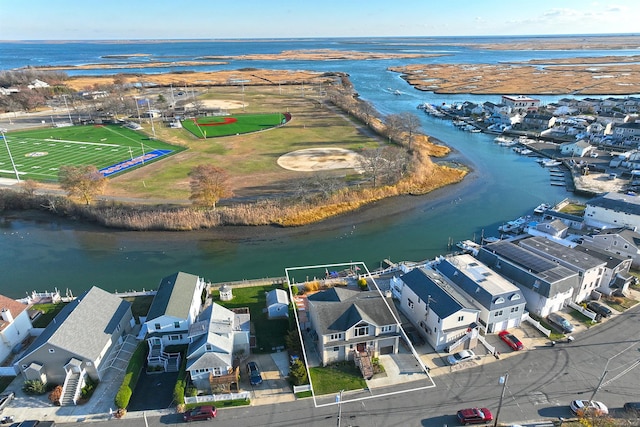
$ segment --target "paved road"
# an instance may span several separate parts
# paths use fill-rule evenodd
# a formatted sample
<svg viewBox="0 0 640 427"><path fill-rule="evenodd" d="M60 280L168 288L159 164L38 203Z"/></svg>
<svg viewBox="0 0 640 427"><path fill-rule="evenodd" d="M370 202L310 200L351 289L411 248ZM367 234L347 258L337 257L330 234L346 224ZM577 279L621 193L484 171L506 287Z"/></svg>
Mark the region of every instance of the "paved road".
<svg viewBox="0 0 640 427"><path fill-rule="evenodd" d="M602 386L594 398L607 404L614 415L619 415L623 403L640 396L640 366L634 366L640 359L640 304L634 308L609 320L603 324L576 334L574 343L560 343L552 348L543 341L535 348L489 363L477 363L453 373L442 373L434 377L437 388L365 401L347 402L342 405L341 426L381 427L444 426L457 425L453 414L462 407L481 406L497 409L502 387L497 380L508 371L509 377L500 416L500 422L518 423L528 425L550 425L539 422L571 417L568 405L572 399L590 399L606 370ZM254 426L299 426L314 427L337 426L338 405L314 408L311 398L292 402L236 408L221 409L214 425L223 427ZM146 421L149 427L182 423L177 414L156 414L149 412ZM127 426L145 427L145 419L139 414L129 414L120 423ZM114 421L97 421L91 424L98 427ZM635 420L629 425L640 425L640 420Z"/></svg>

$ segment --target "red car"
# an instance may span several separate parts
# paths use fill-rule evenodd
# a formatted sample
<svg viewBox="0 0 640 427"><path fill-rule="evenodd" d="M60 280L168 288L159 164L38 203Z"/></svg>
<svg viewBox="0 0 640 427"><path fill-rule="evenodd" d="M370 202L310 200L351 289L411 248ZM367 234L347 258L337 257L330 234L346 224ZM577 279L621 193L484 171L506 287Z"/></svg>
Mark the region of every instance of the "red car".
<svg viewBox="0 0 640 427"><path fill-rule="evenodd" d="M469 408L467 409L459 410L457 413L457 417L460 422L464 425L471 424L475 424L488 422L493 420L493 416L489 409L485 408Z"/></svg>
<svg viewBox="0 0 640 427"><path fill-rule="evenodd" d="M502 331L498 334L501 339L514 350L522 350L524 347L522 343L517 337L510 333L506 330L505 330L503 331Z"/></svg>
<svg viewBox="0 0 640 427"><path fill-rule="evenodd" d="M185 422L188 422L198 420L209 420L217 416L217 409L213 406L200 406L192 409L185 413L184 412L183 418Z"/></svg>

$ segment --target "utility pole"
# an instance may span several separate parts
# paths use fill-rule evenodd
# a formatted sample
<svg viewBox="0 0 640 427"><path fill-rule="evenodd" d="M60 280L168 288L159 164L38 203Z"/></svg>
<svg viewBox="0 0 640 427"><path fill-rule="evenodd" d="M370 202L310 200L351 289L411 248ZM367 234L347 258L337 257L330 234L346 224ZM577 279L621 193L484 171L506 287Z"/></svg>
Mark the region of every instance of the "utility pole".
<svg viewBox="0 0 640 427"><path fill-rule="evenodd" d="M499 382L503 385L498 407L494 421L494 427L497 427L498 423L498 420L503 401L508 379L508 371L504 376L500 378Z"/></svg>
<svg viewBox="0 0 640 427"><path fill-rule="evenodd" d="M344 390L340 390L339 395L336 396L336 399L338 403L338 412L337 423L337 427L339 427L341 426L341 422L342 402L342 397Z"/></svg>

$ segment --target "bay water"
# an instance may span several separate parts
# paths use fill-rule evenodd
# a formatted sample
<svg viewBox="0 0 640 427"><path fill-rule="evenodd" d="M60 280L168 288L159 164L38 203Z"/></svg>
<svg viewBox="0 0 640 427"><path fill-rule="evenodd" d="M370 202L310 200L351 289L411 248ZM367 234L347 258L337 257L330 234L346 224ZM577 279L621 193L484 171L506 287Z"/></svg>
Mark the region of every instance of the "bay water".
<svg viewBox="0 0 640 427"><path fill-rule="evenodd" d="M540 203L555 203L572 195L562 187L551 186L548 172L532 159L495 144L491 135L466 133L454 128L450 122L428 116L415 108L422 102L440 103L466 100L499 102L499 96L440 95L414 90L386 67L403 63L488 62L569 56L593 56L625 53L620 51L551 52L539 51L489 51L454 45L450 39L404 39L326 39L225 42L119 43L78 42L71 44L55 43L0 43L0 68L6 69L38 64L80 64L113 61L104 55L150 53L152 60L175 58L186 60L214 54L273 53L288 49L331 48L370 51L446 53L443 57L403 60L331 61L230 61L228 65L207 67L213 69L248 67L347 72L361 98L371 102L383 114L413 112L421 118L424 132L438 139L454 150L445 160L465 163L472 171L463 183L447 187L425 196L384 200L377 216L353 214L322 224L288 230L277 228L243 228L230 238L211 231L177 232L133 232L113 230L52 218L31 219L19 216L0 217L0 293L17 299L34 290L70 289L75 296L94 285L109 291L155 289L162 277L182 270L215 282L282 276L286 267L346 262L365 262L370 269L378 267L383 259L416 261L430 259L449 250L449 242L496 235L499 224L530 212ZM95 74L114 73L125 70L75 70L69 74ZM169 66L161 69L140 69L144 72L176 71ZM541 96L542 102L551 102L561 97ZM408 208L395 208L395 203Z"/></svg>

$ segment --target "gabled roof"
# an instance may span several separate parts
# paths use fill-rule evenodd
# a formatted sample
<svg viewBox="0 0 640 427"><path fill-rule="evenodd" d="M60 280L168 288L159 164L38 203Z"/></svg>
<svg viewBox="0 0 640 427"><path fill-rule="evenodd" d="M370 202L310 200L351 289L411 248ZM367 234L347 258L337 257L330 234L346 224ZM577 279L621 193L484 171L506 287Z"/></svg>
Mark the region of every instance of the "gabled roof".
<svg viewBox="0 0 640 427"><path fill-rule="evenodd" d="M640 197L627 195L619 193L607 193L603 195L593 198L586 202L586 206L599 207L612 210L617 212L630 214L633 215L640 215Z"/></svg>
<svg viewBox="0 0 640 427"><path fill-rule="evenodd" d="M336 287L307 296L309 308L317 313L315 317L320 324L315 325L317 331L322 335L337 332L343 332L362 322L377 326L396 324L396 320L389 309L394 310L393 302L388 302L389 308L381 295L376 291L356 291Z"/></svg>
<svg viewBox="0 0 640 427"><path fill-rule="evenodd" d="M636 248L640 248L640 234L628 228L617 228L613 229L604 229L596 236L608 235L612 235L616 234L620 236L626 240L630 243L636 246Z"/></svg>
<svg viewBox="0 0 640 427"><path fill-rule="evenodd" d="M199 281L199 277L188 273L179 272L162 279L156 295L153 300L147 316L147 321L155 319L164 315L170 316L181 319L188 319L192 300Z"/></svg>
<svg viewBox="0 0 640 427"><path fill-rule="evenodd" d="M189 334L192 339L188 347L187 356L187 369L191 370L205 368L231 366L231 362L233 350L234 334L241 332L249 332L242 329L245 325L241 318L242 316L214 302L201 313L198 320L190 329Z"/></svg>
<svg viewBox="0 0 640 427"><path fill-rule="evenodd" d="M8 310L11 316L15 319L24 311L29 307L27 305L7 297L3 295L0 295L0 311L4 310ZM13 322L6 321L0 317L0 331L4 330L4 329Z"/></svg>
<svg viewBox="0 0 640 427"><path fill-rule="evenodd" d="M96 360L116 329L122 319L130 309L131 304L114 295L94 286L79 297L67 304L31 345L24 354L23 359L42 346L48 344L73 353L86 360Z"/></svg>
<svg viewBox="0 0 640 427"><path fill-rule="evenodd" d="M424 270L420 268L416 268L400 277L400 279L423 301L428 302L429 309L434 311L440 319L445 319L455 313L465 308L461 303L443 289L429 277Z"/></svg>
<svg viewBox="0 0 640 427"><path fill-rule="evenodd" d="M266 306L269 307L275 304L280 304L289 305L289 299L286 291L282 289L273 289L267 293L266 298Z"/></svg>

